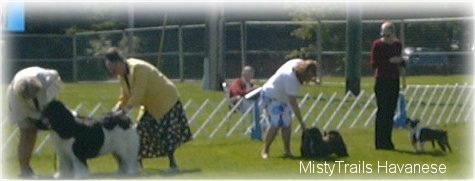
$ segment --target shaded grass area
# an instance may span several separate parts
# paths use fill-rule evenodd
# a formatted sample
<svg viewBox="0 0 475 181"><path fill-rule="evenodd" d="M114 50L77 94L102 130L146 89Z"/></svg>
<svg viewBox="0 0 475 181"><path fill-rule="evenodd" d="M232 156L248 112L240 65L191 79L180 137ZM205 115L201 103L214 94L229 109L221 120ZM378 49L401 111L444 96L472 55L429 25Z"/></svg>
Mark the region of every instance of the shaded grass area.
<svg viewBox="0 0 475 181"><path fill-rule="evenodd" d="M261 178L298 179L334 179L399 178L460 179L473 177L473 156L472 151L473 125L472 121L439 125L440 128L448 130L453 153L442 153L438 147L433 151L431 144L426 144L427 153L421 154L414 154L408 139L408 130L396 129L392 134L397 151L376 151L373 146L374 132L371 122L367 128L361 125L351 129L345 126L340 130L347 144L350 156L345 158L330 158L323 160L304 160L300 158L288 159L281 157L283 149L281 138L277 137L271 149L270 159L262 160L258 154L262 147L262 142L252 141L246 136L237 133L229 138L221 136L211 139L201 136L179 148L176 153L177 161L181 168L181 172L177 174L167 174L168 160L164 157L144 160L144 168L139 176L129 177L133 179L214 179L218 178L257 179ZM104 108L98 112L105 112L114 105L119 92L119 85L114 83L79 83L75 84L67 84L64 91L58 98L64 102L72 108L80 104L87 108L81 114L86 114L100 102ZM430 164L445 165L447 169L446 173L429 174L391 173L377 172L378 161L396 164ZM373 173L363 173L362 169L353 174L348 171L334 172L330 177L328 173L300 173L301 163L306 164L310 161L315 164L326 163L337 166L337 161L343 161L342 164L371 165ZM202 91L200 82L177 83L182 102L189 100L200 103L208 99L212 100L216 105L223 97L223 93L219 91ZM115 161L110 154L102 157L88 160L92 178L103 179L118 179L129 178L115 175L117 168ZM55 171L52 147L47 146L33 157L32 164L36 172L44 178L51 178ZM324 84L319 86L310 85L303 88L302 94L309 93L315 96L322 92L326 95L337 92L342 95L344 91L343 78L328 77L324 79ZM407 77L408 84L450 84L470 82L469 78L465 76L434 76L422 77ZM3 174L5 178L15 178L18 171L18 165L15 156L17 137L3 153ZM292 135L292 150L295 156L300 156L299 149L301 132ZM192 126L192 131L196 131L198 125L204 121L213 110L213 106L209 106ZM368 93L372 93L373 79L365 76L362 80L362 89ZM229 126L236 122L236 114L231 119L224 129L229 131ZM197 105L190 107L187 113L189 118L196 110ZM5 135L9 135L13 129L7 124L4 128ZM312 113L314 118L322 107L317 107ZM39 134L39 140L45 137L46 131ZM335 111L336 106L332 105L328 111ZM212 131L206 129L202 131L208 134ZM217 121L211 121L210 125L217 124ZM244 131L245 127L241 127L239 131ZM321 127L322 123L318 122L317 126ZM348 105L342 107L348 110Z"/></svg>

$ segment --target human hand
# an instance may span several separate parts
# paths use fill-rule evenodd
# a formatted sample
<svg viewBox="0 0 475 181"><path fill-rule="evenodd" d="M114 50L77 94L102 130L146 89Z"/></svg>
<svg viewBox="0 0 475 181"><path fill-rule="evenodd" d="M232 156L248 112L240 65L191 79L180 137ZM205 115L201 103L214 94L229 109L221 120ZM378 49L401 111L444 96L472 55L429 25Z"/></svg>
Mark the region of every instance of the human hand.
<svg viewBox="0 0 475 181"><path fill-rule="evenodd" d="M127 114L125 113L127 112L123 109L119 109L121 108L114 110L112 112L113 117L114 116L119 116Z"/></svg>

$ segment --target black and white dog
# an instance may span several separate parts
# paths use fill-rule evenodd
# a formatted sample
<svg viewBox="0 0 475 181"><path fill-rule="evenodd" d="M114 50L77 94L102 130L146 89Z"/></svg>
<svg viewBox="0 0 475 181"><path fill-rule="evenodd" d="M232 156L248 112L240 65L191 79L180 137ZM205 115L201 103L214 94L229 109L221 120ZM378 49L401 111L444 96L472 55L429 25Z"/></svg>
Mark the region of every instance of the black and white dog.
<svg viewBox="0 0 475 181"><path fill-rule="evenodd" d="M82 178L87 177L89 173L87 163L87 159L96 157L104 154L113 153L119 165L119 173L124 174L139 174L138 156L139 146L139 136L129 117L125 114L109 113L104 117L98 120L75 117L69 109L60 101L54 100L46 106L42 113L42 122L50 127L51 133L59 160L59 169L55 176L57 178Z"/></svg>
<svg viewBox="0 0 475 181"><path fill-rule="evenodd" d="M331 156L329 155L334 154L340 157L345 157L349 155L347 151L346 146L341 135L338 131L334 131L324 132L323 136L320 131L317 127L313 127L307 129L303 131L302 135L301 146L300 150L302 158L321 158Z"/></svg>
<svg viewBox="0 0 475 181"><path fill-rule="evenodd" d="M447 131L443 130L426 127L421 126L420 121L421 120L414 120L407 118L406 120L406 124L410 130L410 134L409 134L413 147L416 152L424 152L424 150L423 143L427 141L431 141L433 148L436 148L434 143L436 140L438 144L443 152L447 151L446 150L446 146L448 148L451 153L452 151L450 145L449 146Z"/></svg>

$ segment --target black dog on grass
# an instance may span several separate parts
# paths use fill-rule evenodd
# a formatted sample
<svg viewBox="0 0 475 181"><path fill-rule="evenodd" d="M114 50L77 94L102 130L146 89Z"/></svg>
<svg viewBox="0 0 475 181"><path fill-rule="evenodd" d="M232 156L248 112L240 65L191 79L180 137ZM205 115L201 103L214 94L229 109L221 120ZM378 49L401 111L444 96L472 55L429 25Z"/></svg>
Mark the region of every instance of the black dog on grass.
<svg viewBox="0 0 475 181"><path fill-rule="evenodd" d="M322 135L319 129L315 127L305 129L302 134L301 146L300 150L301 152L301 156L305 158L322 158L327 157L333 154L337 155L339 157L345 157L349 155L347 151L346 146L340 133L336 131L332 131L326 132Z"/></svg>

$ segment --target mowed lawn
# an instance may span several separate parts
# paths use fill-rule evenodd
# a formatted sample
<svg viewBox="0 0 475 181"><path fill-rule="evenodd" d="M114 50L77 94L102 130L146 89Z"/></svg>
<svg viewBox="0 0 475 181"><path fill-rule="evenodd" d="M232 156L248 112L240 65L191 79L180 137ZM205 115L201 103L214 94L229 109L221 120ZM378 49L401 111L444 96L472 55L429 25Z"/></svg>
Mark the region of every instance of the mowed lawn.
<svg viewBox="0 0 475 181"><path fill-rule="evenodd" d="M282 142L279 135L271 148L270 158L266 160L261 159L259 153L262 148L263 143L258 141L251 141L247 135L235 134L229 138L221 136L210 139L205 136L201 136L177 149L176 156L181 172L177 174L167 174L168 160L164 157L144 160L144 168L140 175L128 179L258 179L336 179L399 178L452 179L464 179L473 177L473 121L444 124L437 126L448 131L453 153L442 153L436 144L436 150L429 143L425 143L426 153L415 154L409 141L408 131L404 129L395 129L392 135L397 151L376 151L373 146L374 134L373 123L366 127L357 127L353 128L343 127L340 131L347 145L350 156L343 158L332 157L319 160L307 160L299 158L299 152L301 131L292 135L292 150L296 158L288 159L282 157ZM75 83L67 84L64 91L58 98L72 108L80 104L90 112L98 103L102 104L100 112L106 111L113 106L119 93L119 87L117 83L104 83ZM223 93L218 91L202 91L200 82L192 81L177 84L183 102L191 100L196 103L200 103L208 99L216 104L223 98ZM92 179L112 179L125 178L115 174L117 166L112 156L108 155L88 161ZM55 171L54 164L53 148L48 144L33 157L32 164L37 174L47 179L51 178ZM407 78L407 84L425 84L438 85L472 82L468 76L416 76ZM3 178L17 178L18 166L16 159L16 137L5 150L2 155ZM312 85L306 86L301 91L302 95L308 93L315 95L321 92L328 94L335 92L344 92L343 78L325 77L323 85L316 86ZM362 89L368 92L372 91L373 79L365 76L362 80ZM210 108L203 110L203 116L199 117L197 122L202 122L214 109ZM6 138L12 131L13 127L5 124L3 130L4 134L3 144ZM405 167L419 165L430 169L409 169ZM48 132L43 132L39 136L38 146ZM192 124L192 131L196 131L200 125ZM89 112L80 109L81 115ZM187 112L189 118L195 112ZM213 121L210 125L218 123Z"/></svg>

